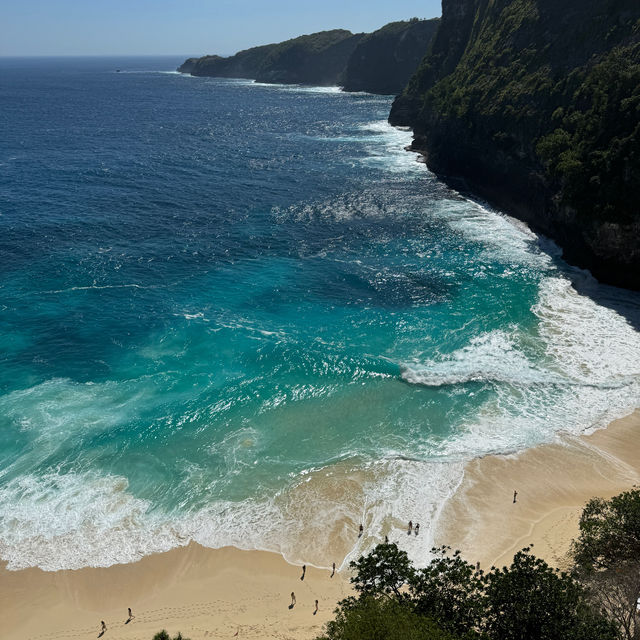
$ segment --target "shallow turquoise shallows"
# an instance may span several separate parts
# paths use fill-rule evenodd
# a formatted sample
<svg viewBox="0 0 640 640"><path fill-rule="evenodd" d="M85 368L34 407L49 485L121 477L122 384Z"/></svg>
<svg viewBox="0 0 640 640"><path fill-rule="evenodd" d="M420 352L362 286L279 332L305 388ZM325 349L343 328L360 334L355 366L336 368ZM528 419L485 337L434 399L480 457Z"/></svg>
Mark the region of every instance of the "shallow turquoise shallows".
<svg viewBox="0 0 640 640"><path fill-rule="evenodd" d="M0 555L14 568L37 565L47 569L125 562L195 540L206 545L272 549L293 561L327 565L350 558L386 535L395 536L409 519L421 522L421 537L402 541L416 561L425 561L441 507L460 482L464 460L490 452L514 451L553 439L559 431L579 433L631 411L640 402L640 338L628 318L638 318L639 296L598 285L585 273L564 265L554 247L503 215L449 190L404 150L411 134L386 125L391 99L326 89L258 85L247 81L195 78L168 73L179 59L0 60ZM366 536L353 535L362 521Z"/></svg>

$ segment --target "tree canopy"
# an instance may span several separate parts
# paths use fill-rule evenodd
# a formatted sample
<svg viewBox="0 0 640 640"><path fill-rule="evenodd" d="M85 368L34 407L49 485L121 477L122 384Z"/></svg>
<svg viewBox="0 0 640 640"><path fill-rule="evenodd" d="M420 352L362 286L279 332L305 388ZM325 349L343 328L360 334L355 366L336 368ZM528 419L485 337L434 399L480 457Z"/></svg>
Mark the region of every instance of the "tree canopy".
<svg viewBox="0 0 640 640"><path fill-rule="evenodd" d="M357 595L343 600L338 607L335 620L329 623L321 640L374 640L378 638L408 638L462 640L616 640L619 636L615 625L593 606L585 589L571 576L551 567L544 561L532 555L528 547L516 554L510 567L494 568L485 573L463 559L458 551L451 554L447 547L431 550L435 557L425 569L415 569L405 553L394 544L382 544L350 565L354 572L351 582Z"/></svg>

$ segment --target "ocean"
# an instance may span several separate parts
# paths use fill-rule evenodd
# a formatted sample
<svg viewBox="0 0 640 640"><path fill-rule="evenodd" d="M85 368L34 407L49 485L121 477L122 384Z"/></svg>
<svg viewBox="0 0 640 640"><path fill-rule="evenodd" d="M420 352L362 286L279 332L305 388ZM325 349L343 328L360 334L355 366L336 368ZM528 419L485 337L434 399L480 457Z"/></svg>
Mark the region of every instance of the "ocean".
<svg viewBox="0 0 640 640"><path fill-rule="evenodd" d="M257 84L246 80L195 78L174 73L180 58L5 59L0 61L0 557L13 569L35 566L48 570L124 563L195 541L206 546L273 550L292 562L342 567L388 535L419 564L427 563L441 509L462 481L465 460L492 453L509 453L598 428L640 406L640 295L598 284L588 273L564 264L556 247L504 214L449 188L404 150L412 135L386 124L392 98L322 88ZM402 535L410 519L421 524L419 537Z"/></svg>

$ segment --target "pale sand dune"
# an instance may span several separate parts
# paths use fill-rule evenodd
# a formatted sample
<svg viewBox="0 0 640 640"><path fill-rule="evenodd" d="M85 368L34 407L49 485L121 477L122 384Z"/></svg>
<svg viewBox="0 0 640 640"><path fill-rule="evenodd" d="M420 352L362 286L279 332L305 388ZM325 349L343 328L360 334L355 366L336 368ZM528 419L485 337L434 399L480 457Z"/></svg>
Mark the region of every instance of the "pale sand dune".
<svg viewBox="0 0 640 640"><path fill-rule="evenodd" d="M331 615L337 601L349 594L348 576L343 573L330 578L330 572L308 567L304 582L300 581L301 567L289 565L277 554L232 549L210 550L191 543L188 547L145 558L136 564L50 573L34 569L16 572L0 571L0 616L3 640L56 640L98 637L100 619L104 619L108 627L104 640L148 640L163 627L173 634L180 631L192 640L219 638L249 638L305 640L315 638ZM474 562L479 559L484 566L508 563L514 552L533 541L536 554L561 567L572 538L577 534L578 517L585 502L593 496L611 496L640 483L640 411L585 438L565 438L562 444L545 445L514 456L492 456L469 462L459 491L446 507L436 541L464 550L464 556ZM291 590L296 592L297 604L293 610L288 610ZM127 607L131 606L136 618L126 626ZM319 599L320 612L313 616L314 600ZM518 503L511 502L514 488L518 491Z"/></svg>

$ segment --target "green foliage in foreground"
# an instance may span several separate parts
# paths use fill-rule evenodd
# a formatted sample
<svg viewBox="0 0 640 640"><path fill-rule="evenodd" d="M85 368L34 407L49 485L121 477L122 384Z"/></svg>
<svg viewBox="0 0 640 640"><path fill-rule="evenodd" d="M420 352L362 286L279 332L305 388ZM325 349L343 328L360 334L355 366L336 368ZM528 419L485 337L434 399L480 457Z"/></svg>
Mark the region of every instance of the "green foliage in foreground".
<svg viewBox="0 0 640 640"><path fill-rule="evenodd" d="M640 594L640 491L635 489L606 500L598 498L591 500L584 509L580 521L580 535L573 545L574 575L587 587L591 599L595 606L602 608L618 625L625 640L636 640L640 635L640 620L637 604Z"/></svg>
<svg viewBox="0 0 640 640"><path fill-rule="evenodd" d="M152 640L190 640L187 638L183 637L180 632L172 639L168 633L164 629L154 635Z"/></svg>
<svg viewBox="0 0 640 640"><path fill-rule="evenodd" d="M440 628L430 619L415 614L412 609L394 598L378 597L371 595L352 601L349 606L338 609L336 619L327 624L326 634L319 640L456 640L456 638Z"/></svg>
<svg viewBox="0 0 640 640"><path fill-rule="evenodd" d="M484 600L487 614L480 625L490 639L509 640L513 638L548 640L560 639L573 640L595 640L616 639L618 635L614 625L590 605L584 588L567 574L551 568L544 561L529 554L529 548L516 553L511 567L499 569L493 568L484 578Z"/></svg>
<svg viewBox="0 0 640 640"><path fill-rule="evenodd" d="M592 606L584 588L569 575L549 567L544 561L533 556L528 548L516 553L512 565L499 569L494 567L486 574L461 558L458 551L450 556L446 547L433 550L437 557L424 569L415 569L404 552L394 544L383 544L350 565L355 573L351 580L357 594L341 602L336 612L336 619L327 625L325 634L320 640L374 640L378 638L406 638L462 640L617 640L619 636L615 625Z"/></svg>
<svg viewBox="0 0 640 640"><path fill-rule="evenodd" d="M636 489L623 493L608 500L597 498L590 500L585 507L581 516L579 525L580 531L579 538L574 542L573 551L575 564L584 569L607 569L626 561L636 561L640 556L640 491Z"/></svg>

